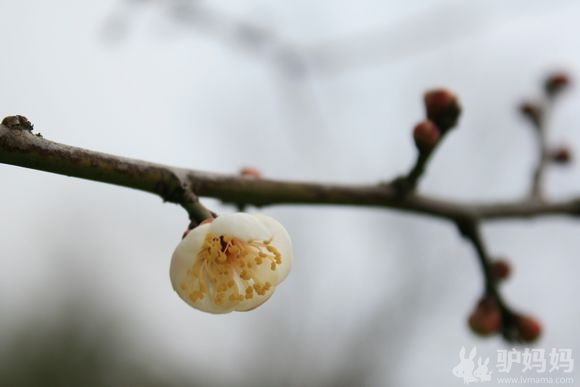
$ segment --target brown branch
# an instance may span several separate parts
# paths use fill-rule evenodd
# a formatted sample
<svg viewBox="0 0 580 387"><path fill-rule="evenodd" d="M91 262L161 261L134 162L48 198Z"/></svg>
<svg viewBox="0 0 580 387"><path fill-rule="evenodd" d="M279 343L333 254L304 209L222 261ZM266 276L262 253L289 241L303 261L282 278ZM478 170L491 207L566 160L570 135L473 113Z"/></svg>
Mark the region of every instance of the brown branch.
<svg viewBox="0 0 580 387"><path fill-rule="evenodd" d="M197 208L196 196L216 198L229 203L241 203L258 206L281 204L291 204L346 205L390 208L455 221L474 218L495 220L500 219L533 217L551 215L580 215L580 198L567 201L542 203L531 200L525 200L501 203L461 203L413 193L402 197L391 184L347 185L279 181L263 179L250 179L238 176L210 173L169 166L121 157L56 143L35 135L27 130L18 130L0 124L0 163L8 164L132 188L158 195L165 201L182 205L195 220L210 216L210 211Z"/></svg>
<svg viewBox="0 0 580 387"><path fill-rule="evenodd" d="M416 190L418 184L420 179L424 175L425 171L432 154L432 152L419 152L415 162L407 174L396 179L392 182L401 196L405 196L412 192Z"/></svg>
<svg viewBox="0 0 580 387"><path fill-rule="evenodd" d="M532 106L534 108L536 116L532 119L530 121L533 127L537 143L538 155L537 163L532 176L532 184L530 192L531 197L536 200L543 200L543 187L544 177L546 169L549 164L549 154L547 140L547 134L545 120L548 108L548 103L538 105Z"/></svg>
<svg viewBox="0 0 580 387"><path fill-rule="evenodd" d="M157 194L165 201L181 205L189 213L191 220L199 221L211 217L211 213L200 204L190 187L191 185L186 176L188 171L177 168L159 165L147 162L91 151L50 141L31 133L31 128L22 128L17 124L9 125L21 116L6 117L0 127L0 162L64 175L113 184Z"/></svg>
<svg viewBox="0 0 580 387"><path fill-rule="evenodd" d="M543 196L542 188L543 184L545 171L549 161L546 137L545 131L543 127L538 128L537 143L538 141L538 151L539 159L538 161L532 177L532 181L531 196L538 200L542 200Z"/></svg>
<svg viewBox="0 0 580 387"><path fill-rule="evenodd" d="M498 304L503 309L507 309L506 305L502 298L497 286L497 280L492 272L491 265L491 259L487 251L481 232L479 223L475 218L461 222L456 223L461 234L472 243L477 255L481 270L484 276L484 294L493 297Z"/></svg>

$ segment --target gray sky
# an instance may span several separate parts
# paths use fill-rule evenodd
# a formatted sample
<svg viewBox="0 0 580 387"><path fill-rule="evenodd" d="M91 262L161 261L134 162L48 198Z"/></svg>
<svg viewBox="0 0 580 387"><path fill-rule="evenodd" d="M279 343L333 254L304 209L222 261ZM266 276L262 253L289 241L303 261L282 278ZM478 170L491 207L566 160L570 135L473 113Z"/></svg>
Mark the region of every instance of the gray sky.
<svg viewBox="0 0 580 387"><path fill-rule="evenodd" d="M421 94L432 86L448 86L460 95L465 111L459 127L448 137L430 166L421 191L463 200L515 198L525 193L535 158L533 137L514 111L521 98L538 93L540 80L548 70L564 68L577 76L579 67L580 5L572 1L452 1L378 2L284 1L212 2L208 8L224 12L230 20L247 20L265 29L270 40L256 51L205 25L174 21L164 2L126 3L116 0L88 3L65 0L50 1L0 1L2 54L0 62L0 115L24 114L47 139L114 154L209 171L234 172L244 165L256 165L269 177L344 182L370 182L388 179L406 170L415 158L410 129L422 117ZM287 226L295 245L295 269L269 302L254 312L214 317L189 308L172 291L168 276L169 259L188 221L184 211L149 194L0 164L2 231L0 235L0 328L18 325L24 319L55 319L64 294L77 294L123 323L119 327L128 352L163 373L168 372L160 358L186 370L215 373L226 381L247 380L253 370L298 386L336 373L354 362L347 358L355 354L373 366L370 385L460 385L451 372L461 347L477 346L479 354L495 358L495 349L508 347L498 339L479 340L468 332L465 321L483 284L471 246L461 240L451 225L418 216L369 209L287 206L264 209ZM546 333L533 348L580 348L576 328L580 315L574 301L580 289L577 279L580 223L565 219L501 222L483 228L491 252L513 260L516 273L503 289L511 304L541 317ZM578 107L580 96L575 89L560 102L551 120L551 141L580 148ZM580 193L580 168L550 169L547 191L556 198ZM302 78L287 73L278 58L283 42L301 55L308 73ZM234 210L209 199L206 204L220 213ZM110 40L110 25L123 29Z"/></svg>

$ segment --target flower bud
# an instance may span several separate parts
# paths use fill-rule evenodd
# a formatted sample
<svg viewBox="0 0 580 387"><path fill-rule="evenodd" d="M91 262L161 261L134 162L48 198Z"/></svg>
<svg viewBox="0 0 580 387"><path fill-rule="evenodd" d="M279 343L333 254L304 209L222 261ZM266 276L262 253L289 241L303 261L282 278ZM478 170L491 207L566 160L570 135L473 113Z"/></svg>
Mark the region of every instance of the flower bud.
<svg viewBox="0 0 580 387"><path fill-rule="evenodd" d="M564 165L570 163L572 159L572 154L571 150L567 147L563 146L555 149L551 152L550 156L551 160L555 163Z"/></svg>
<svg viewBox="0 0 580 387"><path fill-rule="evenodd" d="M513 327L517 335L517 339L520 341L529 343L537 340L541 334L542 330L541 324L537 320L533 318L528 316L519 315L514 317Z"/></svg>
<svg viewBox="0 0 580 387"><path fill-rule="evenodd" d="M261 171L256 168L252 167L244 167L239 172L242 177L252 178L256 178L257 179L262 177L262 175Z"/></svg>
<svg viewBox="0 0 580 387"><path fill-rule="evenodd" d="M502 259L499 259L491 263L491 271L494 277L498 280L503 280L508 279L511 273L511 265L506 261Z"/></svg>
<svg viewBox="0 0 580 387"><path fill-rule="evenodd" d="M479 301L475 309L469 317L468 322L470 329L476 334L482 336L487 336L492 335L500 331L502 320L500 309L496 301L488 296L486 296Z"/></svg>
<svg viewBox="0 0 580 387"><path fill-rule="evenodd" d="M455 94L446 89L436 89L427 92L424 96L424 101L426 109L426 114L428 119L435 123L442 133L444 133L449 129L456 125L461 112L461 107Z"/></svg>
<svg viewBox="0 0 580 387"><path fill-rule="evenodd" d="M541 126L543 117L543 110L541 106L537 104L532 102L526 101L519 106L519 110L522 115L529 120L530 120L534 127L538 128Z"/></svg>
<svg viewBox="0 0 580 387"><path fill-rule="evenodd" d="M436 125L432 121L426 120L416 125L413 132L413 138L416 146L420 153L428 153L432 151L438 143L440 136L440 132Z"/></svg>
<svg viewBox="0 0 580 387"><path fill-rule="evenodd" d="M563 91L570 85L571 81L569 76L566 73L560 72L552 74L545 80L544 85L544 89L546 93L549 97L554 97L559 94Z"/></svg>

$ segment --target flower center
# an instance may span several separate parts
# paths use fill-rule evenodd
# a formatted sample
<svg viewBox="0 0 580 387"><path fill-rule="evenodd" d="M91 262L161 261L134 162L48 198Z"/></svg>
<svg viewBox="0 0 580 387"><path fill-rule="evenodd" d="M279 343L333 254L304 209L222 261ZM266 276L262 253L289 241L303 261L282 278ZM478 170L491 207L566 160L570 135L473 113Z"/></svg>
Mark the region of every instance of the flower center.
<svg viewBox="0 0 580 387"><path fill-rule="evenodd" d="M273 286L271 282L267 280L282 262L281 253L271 244L271 240L260 241L256 240L245 241L229 235L217 235L208 233L192 267L188 270L186 278L180 285L181 289L189 292L188 297L194 303L208 295L216 305L221 305L226 301L237 302L253 298L255 294L264 296ZM264 265L269 265L269 271L263 270L268 267Z"/></svg>

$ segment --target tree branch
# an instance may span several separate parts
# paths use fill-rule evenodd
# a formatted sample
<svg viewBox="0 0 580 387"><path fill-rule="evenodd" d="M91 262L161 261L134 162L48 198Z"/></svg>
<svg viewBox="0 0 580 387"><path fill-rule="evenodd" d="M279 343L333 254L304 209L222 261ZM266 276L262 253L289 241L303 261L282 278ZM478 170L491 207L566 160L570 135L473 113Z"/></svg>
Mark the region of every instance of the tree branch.
<svg viewBox="0 0 580 387"><path fill-rule="evenodd" d="M0 125L0 163L8 164L132 188L158 195L165 201L181 205L186 209L191 218L201 220L212 215L208 210L200 207L197 196L216 198L229 203L241 203L258 206L281 204L293 204L346 205L390 208L455 221L474 218L491 220L534 217L550 215L580 215L580 197L572 200L557 202L539 202L527 199L501 203L461 203L413 193L401 197L392 184L346 185L280 181L263 179L251 179L238 176L210 173L153 163L87 150L50 141L28 131Z"/></svg>
<svg viewBox="0 0 580 387"><path fill-rule="evenodd" d="M64 175L113 184L157 194L165 201L179 204L188 212L191 220L201 221L212 216L210 211L204 208L199 202L188 179L186 170L87 150L58 143L47 140L38 135L32 134L30 130L21 128L17 126L11 127L3 124L11 121L12 116L5 119L0 127L0 162Z"/></svg>

